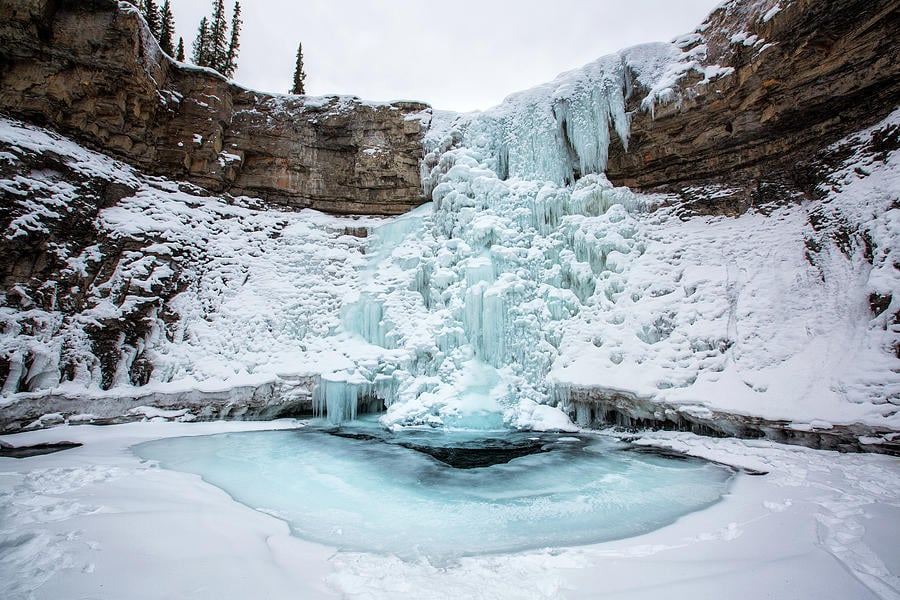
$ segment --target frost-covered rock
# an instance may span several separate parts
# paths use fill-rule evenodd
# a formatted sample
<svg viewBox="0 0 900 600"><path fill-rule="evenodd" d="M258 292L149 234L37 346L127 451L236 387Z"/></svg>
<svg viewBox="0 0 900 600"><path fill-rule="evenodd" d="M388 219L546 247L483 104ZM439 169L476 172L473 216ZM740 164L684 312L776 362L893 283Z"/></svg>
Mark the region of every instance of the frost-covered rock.
<svg viewBox="0 0 900 600"><path fill-rule="evenodd" d="M307 379L330 354L317 344L339 328L342 297L353 287L364 241L350 234L370 222L364 219L339 219L311 211L300 213L261 209L256 199L209 196L200 188L145 176L127 166L42 129L5 119L0 122L0 212L3 294L0 306L0 371L4 427L28 425L60 401L59 412L103 419L125 416L130 408L143 404L178 408L183 405L204 416L272 413L282 409L310 412L314 382Z"/></svg>
<svg viewBox="0 0 900 600"><path fill-rule="evenodd" d="M900 49L893 41L897 25L896 9L889 0L825 0L813 3L788 0L729 0L721 3L695 31L672 41L681 54L649 88L636 91L625 107L631 116L627 148L612 141L606 173L611 181L637 189L677 193L694 212L739 215L751 206L809 193L818 181L816 152L879 121L893 110L900 92Z"/></svg>

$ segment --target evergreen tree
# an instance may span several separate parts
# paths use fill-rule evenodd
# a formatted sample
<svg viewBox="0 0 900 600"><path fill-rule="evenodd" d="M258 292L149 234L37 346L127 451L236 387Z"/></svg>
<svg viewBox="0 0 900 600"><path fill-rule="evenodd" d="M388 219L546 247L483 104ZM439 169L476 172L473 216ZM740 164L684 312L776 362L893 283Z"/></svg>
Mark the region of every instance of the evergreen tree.
<svg viewBox="0 0 900 600"><path fill-rule="evenodd" d="M150 31L154 38L159 39L160 35L160 15L155 0L145 0L142 2L143 6L142 14L148 26Z"/></svg>
<svg viewBox="0 0 900 600"><path fill-rule="evenodd" d="M176 60L180 62L185 62L186 58L185 55L184 42L182 37L179 37L179 41L178 43Z"/></svg>
<svg viewBox="0 0 900 600"><path fill-rule="evenodd" d="M213 0L213 13L209 28L209 43L208 45L209 63L203 66L208 66L222 73L224 71L227 53L227 30L228 26L225 15L224 0Z"/></svg>
<svg viewBox="0 0 900 600"><path fill-rule="evenodd" d="M159 12L159 34L158 39L162 50L171 57L175 55L174 39L175 27L174 17L171 10L170 0L165 0Z"/></svg>
<svg viewBox="0 0 900 600"><path fill-rule="evenodd" d="M292 94L304 95L306 93L304 83L306 76L304 71L302 47L302 42L298 46L295 70L293 78L293 86L291 90Z"/></svg>
<svg viewBox="0 0 900 600"><path fill-rule="evenodd" d="M210 36L209 23L207 17L203 17L200 23L197 36L194 41L193 46L192 62L199 66L209 66L209 45Z"/></svg>
<svg viewBox="0 0 900 600"><path fill-rule="evenodd" d="M199 66L209 67L228 77L232 77L237 68L237 57L239 49L239 38L242 24L240 2L235 3L231 24L231 34L229 39L229 26L225 18L224 0L213 0L213 12L211 17L204 17L201 21L193 47L192 61Z"/></svg>
<svg viewBox="0 0 900 600"><path fill-rule="evenodd" d="M237 68L237 56L239 49L239 37L242 24L240 2L236 0L234 8L231 25L231 36L226 55L223 73L228 79L232 78Z"/></svg>

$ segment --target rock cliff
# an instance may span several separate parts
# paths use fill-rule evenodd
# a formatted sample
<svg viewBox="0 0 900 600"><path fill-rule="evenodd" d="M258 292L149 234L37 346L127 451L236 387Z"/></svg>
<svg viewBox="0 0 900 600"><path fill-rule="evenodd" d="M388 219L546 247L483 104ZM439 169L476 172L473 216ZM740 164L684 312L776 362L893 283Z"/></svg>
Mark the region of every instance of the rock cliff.
<svg viewBox="0 0 900 600"><path fill-rule="evenodd" d="M637 189L678 192L698 210L740 213L750 206L795 193L806 194L819 182L817 152L841 138L876 123L892 111L900 97L900 47L896 42L900 24L900 3L895 0L835 0L779 2L767 0L725 2L694 33L675 40L678 46L698 59L699 68L687 69L679 82L677 100L658 102L653 111L641 109L648 90L636 90L627 106L632 111L631 132L627 152L615 137L606 171L611 181ZM711 184L716 187L713 202L696 188ZM717 65L713 78L704 77L703 66Z"/></svg>
<svg viewBox="0 0 900 600"><path fill-rule="evenodd" d="M112 0L1 0L0 5L0 111L58 129L99 150L125 160L148 173L194 182L213 192L250 196L294 208L313 208L339 214L400 214L424 202L419 175L420 137L431 113L427 105L410 102L374 104L347 97L314 98L266 94L247 90L225 80L214 71L179 65L163 54L132 6Z"/></svg>

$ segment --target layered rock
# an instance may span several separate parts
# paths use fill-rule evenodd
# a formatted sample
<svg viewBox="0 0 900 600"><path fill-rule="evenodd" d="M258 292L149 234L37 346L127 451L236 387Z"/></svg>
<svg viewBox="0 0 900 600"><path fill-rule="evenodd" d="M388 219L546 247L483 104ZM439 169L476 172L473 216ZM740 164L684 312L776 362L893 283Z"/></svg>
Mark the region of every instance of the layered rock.
<svg viewBox="0 0 900 600"><path fill-rule="evenodd" d="M125 160L149 173L196 183L213 192L246 195L295 208L313 208L339 214L400 214L424 202L419 176L420 138L431 114L426 104L407 102L374 104L347 97L314 98L265 94L247 90L227 81L214 71L177 64L161 51L140 17L130 5L109 0L32 0L1 0L0 5L0 111L61 130L89 146Z"/></svg>
<svg viewBox="0 0 900 600"><path fill-rule="evenodd" d="M701 69L688 70L679 83L675 100L656 102L653 110L647 110L646 89L632 95L628 108L632 111L631 132L627 151L614 139L606 172L611 181L637 189L681 192L697 209L740 213L750 205L811 190L818 181L815 153L840 138L878 122L894 108L900 95L900 51L895 36L900 27L900 3L895 0L858 0L788 1L762 0L724 3L693 33L675 42L700 59L700 66L717 65L712 78L705 77ZM729 193L716 192L716 202L706 202L696 188L710 184L731 188Z"/></svg>

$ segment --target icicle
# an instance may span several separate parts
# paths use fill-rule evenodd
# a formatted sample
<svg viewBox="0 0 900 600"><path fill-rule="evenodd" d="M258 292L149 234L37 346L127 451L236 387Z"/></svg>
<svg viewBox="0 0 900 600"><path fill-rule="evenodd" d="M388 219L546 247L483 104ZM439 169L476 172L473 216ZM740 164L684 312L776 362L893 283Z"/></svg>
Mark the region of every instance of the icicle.
<svg viewBox="0 0 900 600"><path fill-rule="evenodd" d="M358 374L333 373L322 376L313 393L313 406L314 416L318 418L325 417L330 422L336 424L356 419L361 407L365 410L380 409L382 402L390 404L396 396L396 380L391 376L376 376L375 381L371 382Z"/></svg>
<svg viewBox="0 0 900 600"><path fill-rule="evenodd" d="M506 307L501 290L492 287L484 293L482 322L483 326L481 341L479 348L480 352L476 351L476 356L495 367L499 367L503 365L505 346L505 311Z"/></svg>
<svg viewBox="0 0 900 600"><path fill-rule="evenodd" d="M384 320L383 301L375 299L367 294L361 294L357 301L348 303L344 308L342 320L346 329L361 336L370 343L389 349L395 347L393 337L388 335L391 329L390 325Z"/></svg>
<svg viewBox="0 0 900 600"><path fill-rule="evenodd" d="M490 283L494 281L494 266L489 256L482 256L468 260L466 268L466 283L467 287L472 287L481 282L485 282Z"/></svg>

